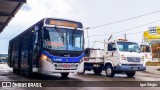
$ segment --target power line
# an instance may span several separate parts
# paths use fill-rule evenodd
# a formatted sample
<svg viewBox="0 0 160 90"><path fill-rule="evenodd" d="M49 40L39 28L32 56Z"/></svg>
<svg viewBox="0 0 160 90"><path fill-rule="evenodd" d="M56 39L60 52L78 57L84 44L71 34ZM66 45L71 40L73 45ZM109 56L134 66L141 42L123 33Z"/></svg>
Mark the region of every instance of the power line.
<svg viewBox="0 0 160 90"><path fill-rule="evenodd" d="M131 35L143 33L142 30L141 32L129 33L126 35Z"/></svg>
<svg viewBox="0 0 160 90"><path fill-rule="evenodd" d="M127 35L131 35L136 34L143 33L143 31L139 32L129 33L124 33ZM113 37L115 38L123 35L117 35L115 36ZM90 43L94 43L96 41L92 42L88 42ZM100 41L102 41L101 39Z"/></svg>
<svg viewBox="0 0 160 90"><path fill-rule="evenodd" d="M143 33L143 31L140 31L140 32L128 33L124 33L127 35L131 35ZM122 35L117 35L113 38L116 38L120 36L124 36Z"/></svg>
<svg viewBox="0 0 160 90"><path fill-rule="evenodd" d="M155 11L148 13L137 16L129 18L116 21L104 24L96 26L90 27L85 28L88 29L89 29L101 27L114 24L126 21L138 18L149 15L160 12L160 10L156 10L158 11Z"/></svg>
<svg viewBox="0 0 160 90"><path fill-rule="evenodd" d="M123 30L116 32L106 34L96 35L92 35L88 37L100 36L111 35L109 34L121 33L125 31L129 31L135 29L149 25L157 22L160 22L160 20L156 20L158 21L155 21L142 25L135 27L129 29Z"/></svg>

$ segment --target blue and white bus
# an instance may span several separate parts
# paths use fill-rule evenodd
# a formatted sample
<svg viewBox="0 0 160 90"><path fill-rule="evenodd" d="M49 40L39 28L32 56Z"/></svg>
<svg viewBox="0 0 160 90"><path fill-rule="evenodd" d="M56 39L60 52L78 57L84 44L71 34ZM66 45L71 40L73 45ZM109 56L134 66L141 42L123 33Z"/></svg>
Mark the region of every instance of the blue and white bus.
<svg viewBox="0 0 160 90"><path fill-rule="evenodd" d="M83 27L81 23L80 22L62 19L50 18L44 18L17 36L11 40L10 39L9 46L8 54L9 56L8 65L13 68L13 73L23 73L27 75L31 75L33 72L44 73L42 74L57 73L61 73L62 77L67 77L70 72L77 72L78 67L80 61L84 55L83 50L84 52L84 36Z"/></svg>

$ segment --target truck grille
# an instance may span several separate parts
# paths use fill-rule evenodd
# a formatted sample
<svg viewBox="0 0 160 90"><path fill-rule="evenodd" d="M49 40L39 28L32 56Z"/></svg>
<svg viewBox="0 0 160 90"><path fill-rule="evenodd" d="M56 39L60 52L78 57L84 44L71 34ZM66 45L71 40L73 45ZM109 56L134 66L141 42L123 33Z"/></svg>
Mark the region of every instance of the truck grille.
<svg viewBox="0 0 160 90"><path fill-rule="evenodd" d="M127 57L128 62L140 62L141 58L139 57Z"/></svg>

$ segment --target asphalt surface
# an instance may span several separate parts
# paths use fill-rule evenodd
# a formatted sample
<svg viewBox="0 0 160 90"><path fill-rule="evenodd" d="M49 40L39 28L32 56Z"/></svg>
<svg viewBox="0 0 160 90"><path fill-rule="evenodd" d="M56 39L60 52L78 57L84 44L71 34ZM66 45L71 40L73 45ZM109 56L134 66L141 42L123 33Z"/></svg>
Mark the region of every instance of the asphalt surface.
<svg viewBox="0 0 160 90"><path fill-rule="evenodd" d="M49 87L33 88L11 88L1 87L0 89L4 89L6 90L10 89L15 90L29 90L27 89L36 90L118 90L116 89L129 90L127 89L133 90L137 89L144 90L150 90L154 88L154 90L159 90L159 87L127 87L128 83L128 81L137 81L135 82L144 81L148 81L146 82L154 81L160 81L160 75L153 74L146 72L137 72L135 76L133 78L129 78L124 74L116 74L115 77L111 78L110 77L106 77L105 72L101 72L103 73L99 75L95 75L91 70L90 72L88 71L84 74L70 73L68 77L69 78L62 78L60 74L53 74L47 75L37 74L33 74L33 76L31 77L27 77L23 75L15 74L13 74L12 69L4 65L0 65L0 81L31 81L29 82L35 81L44 83L45 82L50 81L49 85L53 84L57 84L57 86L53 87ZM123 86L121 87L113 87L115 86L111 87L112 85L108 87L106 86L101 86L101 83L109 83L107 82L111 82L114 84L118 84L114 86L121 85ZM66 82L70 82L72 84L78 84L75 86L67 86L66 88L67 83ZM100 86L96 85L94 85L96 81ZM121 84L125 82L123 81L126 81L125 84ZM81 82L85 82L83 83L79 83L79 81ZM117 83L113 83L114 81ZM83 85L86 86L84 88ZM62 84L63 85L58 85L60 84ZM78 83L76 82L77 80L78 82ZM93 85L90 84L94 83L93 84ZM82 85L79 84L84 84ZM66 83L66 85L64 84Z"/></svg>

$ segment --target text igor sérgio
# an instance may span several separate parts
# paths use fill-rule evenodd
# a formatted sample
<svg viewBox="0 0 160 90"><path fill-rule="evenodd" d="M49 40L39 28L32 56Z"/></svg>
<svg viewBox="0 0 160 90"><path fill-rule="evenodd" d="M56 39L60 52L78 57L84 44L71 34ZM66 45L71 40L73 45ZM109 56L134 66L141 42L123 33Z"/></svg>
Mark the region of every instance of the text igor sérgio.
<svg viewBox="0 0 160 90"><path fill-rule="evenodd" d="M140 87L156 87L159 86L155 83L140 83Z"/></svg>

